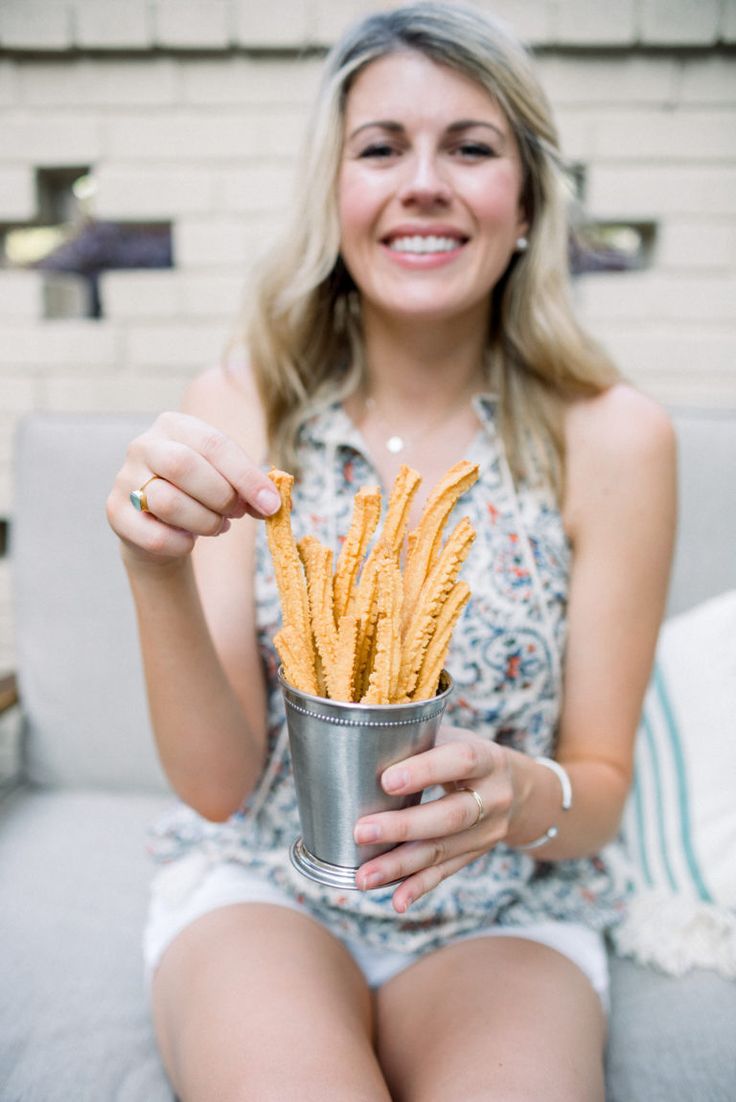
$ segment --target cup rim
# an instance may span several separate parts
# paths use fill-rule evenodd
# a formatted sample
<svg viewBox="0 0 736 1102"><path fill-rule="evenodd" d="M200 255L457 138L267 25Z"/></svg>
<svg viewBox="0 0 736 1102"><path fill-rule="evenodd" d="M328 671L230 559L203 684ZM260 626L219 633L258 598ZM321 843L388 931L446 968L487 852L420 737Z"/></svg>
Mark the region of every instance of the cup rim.
<svg viewBox="0 0 736 1102"><path fill-rule="evenodd" d="M279 665L277 672L277 677L282 688L296 694L306 701L321 705L327 704L332 707L342 707L360 711L367 711L391 714L397 710L419 705L424 705L445 700L449 697L454 687L454 680L448 671L444 667L440 673L439 684L445 687L433 696L419 700L414 700L385 704L377 704L343 701L308 693L292 685L284 676L283 666Z"/></svg>

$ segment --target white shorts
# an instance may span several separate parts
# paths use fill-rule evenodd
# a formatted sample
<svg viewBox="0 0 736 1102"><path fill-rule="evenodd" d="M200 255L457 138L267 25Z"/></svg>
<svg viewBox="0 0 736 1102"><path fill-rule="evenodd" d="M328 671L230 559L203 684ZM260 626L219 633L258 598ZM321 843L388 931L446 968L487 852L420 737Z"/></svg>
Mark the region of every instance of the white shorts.
<svg viewBox="0 0 736 1102"><path fill-rule="evenodd" d="M183 930L198 918L218 908L237 903L266 903L286 907L314 918L305 907L236 861L211 863L204 855L194 853L164 868L154 877L149 915L144 934L144 960L147 979L149 983L166 949ZM582 924L556 920L519 927L491 927L452 940L459 941L475 937L508 937L525 938L548 946L563 954L582 970L601 999L604 1010L608 1009L608 964L603 936ZM369 986L377 988L420 958L422 953L407 953L385 948L368 946L356 939L340 937L362 971Z"/></svg>

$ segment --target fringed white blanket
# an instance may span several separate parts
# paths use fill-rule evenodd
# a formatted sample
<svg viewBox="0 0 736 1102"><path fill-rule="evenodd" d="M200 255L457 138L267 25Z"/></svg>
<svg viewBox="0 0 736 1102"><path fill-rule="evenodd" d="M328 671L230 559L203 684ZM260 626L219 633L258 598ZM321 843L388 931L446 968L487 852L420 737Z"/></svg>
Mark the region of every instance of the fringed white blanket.
<svg viewBox="0 0 736 1102"><path fill-rule="evenodd" d="M634 896L627 917L611 934L618 955L629 957L674 976L679 976L696 967L716 971L725 978L736 979L736 914L714 904L673 895L665 890L651 889Z"/></svg>

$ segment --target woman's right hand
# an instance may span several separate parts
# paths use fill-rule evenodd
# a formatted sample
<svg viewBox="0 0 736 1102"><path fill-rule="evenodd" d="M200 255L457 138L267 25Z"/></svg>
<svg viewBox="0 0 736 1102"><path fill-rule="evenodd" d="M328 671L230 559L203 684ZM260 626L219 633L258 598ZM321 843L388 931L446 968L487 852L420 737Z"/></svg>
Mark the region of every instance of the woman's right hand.
<svg viewBox="0 0 736 1102"><path fill-rule="evenodd" d="M160 415L147 431L133 440L107 500L107 514L110 525L122 541L124 558L131 565L168 565L188 558L199 536L217 536L228 529L231 521L247 514L260 519L276 512L280 506L280 498L271 481L232 439L203 421L184 413L167 412ZM147 512L137 511L130 499L130 492L146 485Z"/></svg>

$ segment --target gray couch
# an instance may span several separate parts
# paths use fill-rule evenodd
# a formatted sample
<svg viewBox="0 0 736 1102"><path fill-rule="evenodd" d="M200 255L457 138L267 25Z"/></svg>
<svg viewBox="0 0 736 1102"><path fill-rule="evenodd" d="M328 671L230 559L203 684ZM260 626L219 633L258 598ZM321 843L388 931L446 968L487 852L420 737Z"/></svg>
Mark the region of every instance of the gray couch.
<svg viewBox="0 0 736 1102"><path fill-rule="evenodd" d="M5 787L0 809L0 1097L6 1102L171 1102L172 1095L156 1054L143 983L139 947L150 869L145 852L146 826L169 801L149 732L132 609L114 539L104 520L104 498L128 442L147 417L34 415L23 424L17 440L17 487L12 546L16 610L19 701L13 712L22 716L22 748L19 775ZM709 972L695 972L676 980L612 957L613 1004L608 1059L608 1102L725 1102L736 1097L736 986ZM680 610L736 584L736 514L732 490L736 468L736 414L679 413L676 420L681 446L682 521L670 611Z"/></svg>

